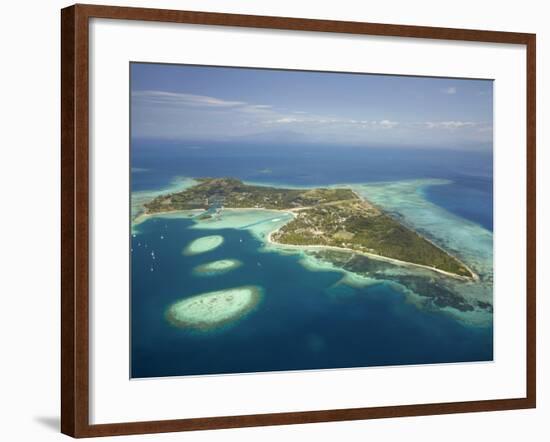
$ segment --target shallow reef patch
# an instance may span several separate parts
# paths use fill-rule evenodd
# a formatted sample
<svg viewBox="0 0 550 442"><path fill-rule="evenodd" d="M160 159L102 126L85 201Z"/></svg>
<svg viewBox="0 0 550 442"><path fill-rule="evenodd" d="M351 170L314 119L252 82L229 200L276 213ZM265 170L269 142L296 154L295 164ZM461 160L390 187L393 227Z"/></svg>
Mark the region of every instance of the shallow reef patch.
<svg viewBox="0 0 550 442"><path fill-rule="evenodd" d="M219 328L233 323L254 310L263 297L263 290L258 286L249 285L215 291L197 295L177 301L166 310L166 318L170 324L176 327L200 331L207 331Z"/></svg>
<svg viewBox="0 0 550 442"><path fill-rule="evenodd" d="M220 235L211 235L209 236L201 237L191 242L183 251L183 255L193 255L208 252L217 248L224 242L224 238Z"/></svg>
<svg viewBox="0 0 550 442"><path fill-rule="evenodd" d="M193 270L193 274L197 276L212 276L216 275L223 274L236 269L242 266L242 262L236 259L223 259L216 261L210 262L196 266Z"/></svg>

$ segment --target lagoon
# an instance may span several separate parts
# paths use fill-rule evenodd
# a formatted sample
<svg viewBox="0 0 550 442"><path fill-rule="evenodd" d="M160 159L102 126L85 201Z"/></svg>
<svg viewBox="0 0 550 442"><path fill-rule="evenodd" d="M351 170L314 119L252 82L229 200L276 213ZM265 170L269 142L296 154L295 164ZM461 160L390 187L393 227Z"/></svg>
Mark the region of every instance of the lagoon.
<svg viewBox="0 0 550 442"><path fill-rule="evenodd" d="M359 275L329 263L301 250L290 250L267 242L268 233L286 223L293 215L274 211L252 210L224 210L221 218L198 221L193 214L173 214L145 219L135 226L132 241L132 350L131 373L134 378L271 371L457 362L490 361L493 357L492 310L477 307L471 311L452 308L454 293L492 305L492 233L487 220L492 194L486 192L471 203L470 194L455 189L457 181L467 187L469 178L460 174L461 160L470 172L491 173L484 158L439 152L434 158L422 152L405 152L384 171L381 167L388 153L373 153L369 162L365 153L346 151L347 156L323 152L316 159L302 150L292 158L292 150L279 149L279 158L269 157L265 150L254 155L243 147L223 151L207 147L187 152L166 150L166 158L155 154L146 171L132 174L132 188L136 191L162 189L177 176L237 176L245 180L283 186L353 185L378 204L437 241L442 241L482 275L482 284L459 284L426 273L375 262L369 275ZM251 313L240 316L230 326L198 328L176 327L166 319L166 311L177 302L213 292L248 286L261 288L262 300ZM242 264L239 268L207 278L195 273L194 269L237 258ZM182 249L202 238L222 237L224 243L203 253L181 254ZM138 148L133 158L135 168L144 164L143 152ZM427 302L426 287L439 296ZM332 165L332 176L324 168L327 161Z"/></svg>

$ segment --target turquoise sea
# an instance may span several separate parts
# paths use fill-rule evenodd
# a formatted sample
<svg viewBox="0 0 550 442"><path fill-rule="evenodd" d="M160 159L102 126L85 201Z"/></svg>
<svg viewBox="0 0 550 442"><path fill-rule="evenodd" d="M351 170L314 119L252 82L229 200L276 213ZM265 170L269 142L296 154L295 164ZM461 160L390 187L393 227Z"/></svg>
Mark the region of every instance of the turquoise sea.
<svg viewBox="0 0 550 442"><path fill-rule="evenodd" d="M397 218L461 258L480 275L480 282L466 283L441 276L429 271L373 262L366 274L358 275L350 268L332 266L309 253L266 246L265 235L273 228L285 222L284 214L262 211L246 213L223 212L221 220L205 222L177 214L150 218L131 228L131 376L135 378L192 375L484 361L493 360L492 293L492 155L488 153L440 150L294 145L258 149L255 145L212 144L133 140L132 147L132 203L137 212L140 203L158 193L184 187L192 177L232 176L250 182L282 186L349 186ZM251 285L261 288L261 298L255 308L242 317L215 330L192 330L174 327L165 318L166 309L176 301L207 292ZM192 271L196 266L223 259L238 259L243 264L234 270L216 275L198 275ZM224 244L204 254L188 255L181 252L191 241L209 235L221 235Z"/></svg>

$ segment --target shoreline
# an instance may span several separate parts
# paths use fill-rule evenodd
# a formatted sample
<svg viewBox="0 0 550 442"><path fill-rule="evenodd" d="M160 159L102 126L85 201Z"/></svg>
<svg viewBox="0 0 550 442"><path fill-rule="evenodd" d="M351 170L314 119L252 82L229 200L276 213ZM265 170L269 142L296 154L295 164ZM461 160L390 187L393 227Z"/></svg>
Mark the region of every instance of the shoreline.
<svg viewBox="0 0 550 442"><path fill-rule="evenodd" d="M470 267L429 239L414 230L415 233L419 235L425 240L462 264L469 272L471 276L463 276L423 264L414 263L372 253L360 251L349 248L326 245L301 245L281 243L273 240L272 236L284 226L281 226L276 229L268 233L265 237L266 243L280 248L299 250L332 250L357 254L381 261L388 262L392 264L407 267L415 267L436 272L445 276L464 281L479 281L479 277ZM175 210L151 213L140 213L131 223L132 228L152 217L178 213L190 215L197 212L204 211L200 209L190 209L186 210ZM275 212L288 214L295 218L297 212L311 207L298 207L290 209L272 209L256 207L243 207L241 208L223 208L222 211L256 211ZM384 213L384 211L360 195L354 189L350 189L360 201L365 201Z"/></svg>
<svg viewBox="0 0 550 442"><path fill-rule="evenodd" d="M360 251L348 248L325 245L300 245L281 243L273 240L272 235L279 231L280 227L267 235L266 239L269 244L279 247L301 250L331 250L345 252L362 255L377 260L382 261L401 266L408 267L412 266L413 267L421 268L439 273L444 275L450 277L464 281L476 281L480 278L467 267L466 268L471 272L472 276L470 277L459 275L439 269L425 265L396 259L372 253Z"/></svg>
<svg viewBox="0 0 550 442"><path fill-rule="evenodd" d="M353 194L363 201L366 201L378 210L394 220L408 229L413 231L422 238L443 252L457 261L461 264L467 269L471 276L469 277L465 277L441 270L424 265L406 262L407 261L399 261L401 262L419 266L439 272L441 272L448 275L475 281L479 281L479 276L472 269L456 256L440 246L430 239L418 232L414 227L410 227L406 224L405 224L400 220L396 219L392 216L386 211L370 201L361 196L352 186L351 190ZM378 256L383 256L381 255L375 255Z"/></svg>
<svg viewBox="0 0 550 442"><path fill-rule="evenodd" d="M160 212L148 213L145 212L138 215L131 221L131 225L137 225L145 221L150 218L157 216L170 215L178 214L178 213L191 215L195 213L197 214L205 211L202 209L184 209L180 210L173 210ZM290 214L295 217L296 216L294 212L308 208L306 207L302 207L291 209L273 209L253 207L244 207L242 208L223 208L223 211L254 211L277 212L281 213Z"/></svg>
<svg viewBox="0 0 550 442"><path fill-rule="evenodd" d="M200 209L190 209L186 210L176 210L160 212L150 213L146 213L146 212L138 214L131 222L132 227L140 224L144 222L148 219L157 216L167 215L180 213L185 214L190 214L196 212L203 211Z"/></svg>

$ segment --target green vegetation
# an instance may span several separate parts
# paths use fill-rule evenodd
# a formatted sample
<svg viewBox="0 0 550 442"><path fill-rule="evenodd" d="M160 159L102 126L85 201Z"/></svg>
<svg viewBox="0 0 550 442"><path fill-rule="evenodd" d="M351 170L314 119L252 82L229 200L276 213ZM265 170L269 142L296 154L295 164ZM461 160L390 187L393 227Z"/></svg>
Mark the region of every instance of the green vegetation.
<svg viewBox="0 0 550 442"><path fill-rule="evenodd" d="M302 210L298 212L296 218L284 226L272 236L275 241L287 244L304 245L324 245L351 249L358 252L369 253L385 257L431 267L462 276L471 276L469 270L455 258L444 251L426 239L389 216L365 202L358 202L354 201L330 205L325 205Z"/></svg>
<svg viewBox="0 0 550 442"><path fill-rule="evenodd" d="M359 198L349 189L288 189L259 186L247 185L236 179L230 178L205 178L196 180L200 183L181 192L160 196L145 205L146 213L154 213L178 210L205 209L216 203L226 207L237 208L294 209L292 208L307 207L332 202Z"/></svg>
<svg viewBox="0 0 550 442"><path fill-rule="evenodd" d="M464 264L437 246L358 196L351 189L341 188L289 189L262 186L248 185L234 178L203 178L197 180L199 184L180 192L160 196L144 205L147 214L180 210L202 209L206 211L197 218L207 220L212 217L212 210L218 211L224 208L255 208L287 210L296 214L295 218L272 235L272 239L280 243L292 245L327 246L350 249L356 252L366 253L429 267L465 277L473 276Z"/></svg>

